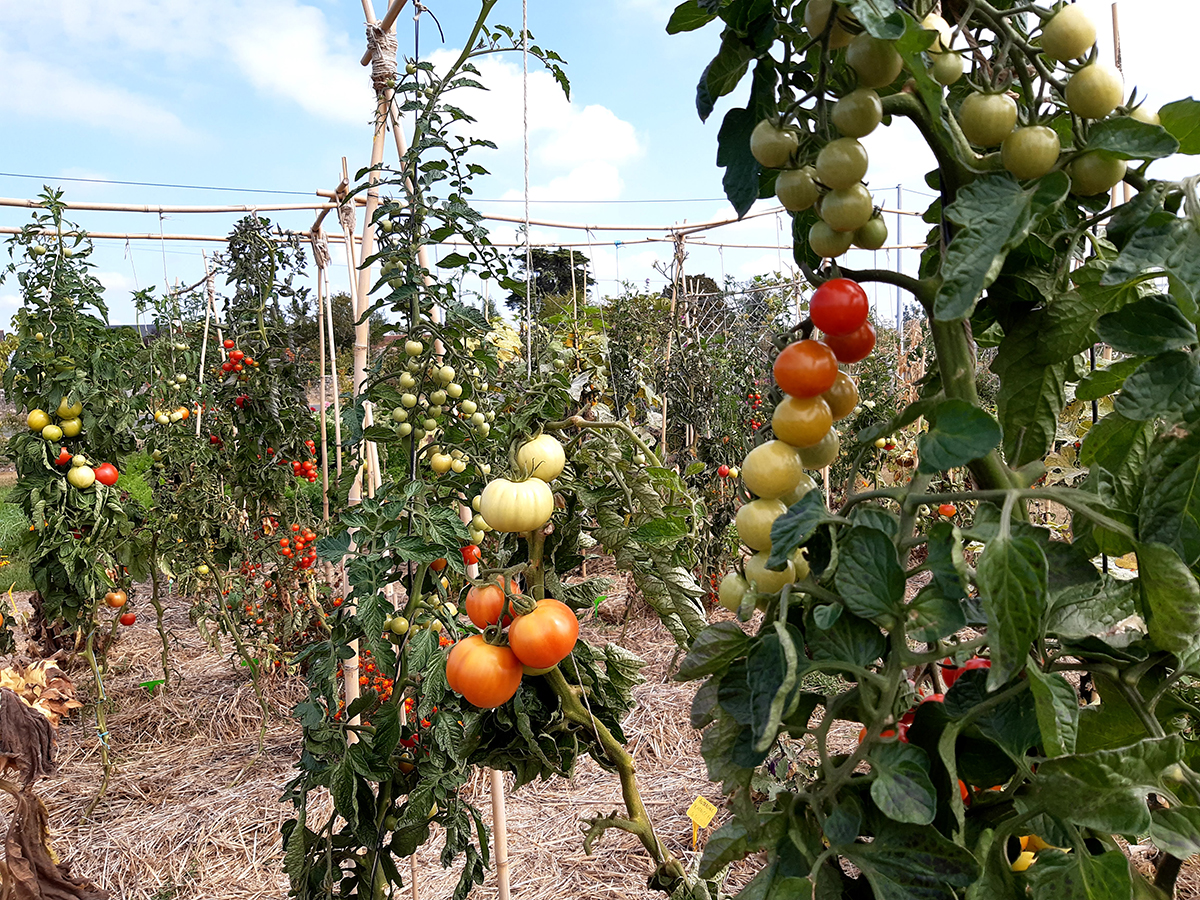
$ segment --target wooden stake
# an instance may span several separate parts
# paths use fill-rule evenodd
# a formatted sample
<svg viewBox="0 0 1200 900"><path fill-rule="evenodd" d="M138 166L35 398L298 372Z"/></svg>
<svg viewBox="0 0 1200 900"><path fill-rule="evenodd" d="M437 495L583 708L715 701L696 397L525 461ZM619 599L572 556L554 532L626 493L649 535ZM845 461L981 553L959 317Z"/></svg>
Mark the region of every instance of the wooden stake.
<svg viewBox="0 0 1200 900"><path fill-rule="evenodd" d="M494 845L499 900L509 900L510 896L508 846L507 848L507 825L503 773L490 769L490 784L492 801Z"/></svg>
<svg viewBox="0 0 1200 900"><path fill-rule="evenodd" d="M211 279L211 275L206 254L202 253L206 276L206 304L205 319L199 365L198 378L198 384L202 386L204 379L209 327L214 311L213 295L214 291ZM198 438L201 432L201 417L203 406L198 401L194 404L195 426L195 433Z"/></svg>

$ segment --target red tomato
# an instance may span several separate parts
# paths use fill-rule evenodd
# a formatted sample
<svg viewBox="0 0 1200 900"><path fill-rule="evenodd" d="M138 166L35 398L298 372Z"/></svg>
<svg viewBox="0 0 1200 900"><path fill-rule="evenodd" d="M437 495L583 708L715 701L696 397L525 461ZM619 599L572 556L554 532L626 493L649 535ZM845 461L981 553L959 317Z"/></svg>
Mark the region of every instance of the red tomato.
<svg viewBox="0 0 1200 900"><path fill-rule="evenodd" d="M121 615L119 619L121 625L126 626L132 626L136 620L136 613L128 612Z"/></svg>
<svg viewBox="0 0 1200 900"><path fill-rule="evenodd" d="M482 635L471 635L455 644L448 657L446 669L447 684L471 703L480 708L494 708L508 701L517 692L523 673L522 664L509 647L500 647L487 644Z"/></svg>
<svg viewBox="0 0 1200 900"><path fill-rule="evenodd" d="M72 461L73 455L67 448L62 447L59 455L55 461L57 465L64 465Z"/></svg>
<svg viewBox="0 0 1200 900"><path fill-rule="evenodd" d="M471 544L464 547L462 547L460 551L465 565L479 564L481 558L481 552L479 546Z"/></svg>
<svg viewBox="0 0 1200 900"><path fill-rule="evenodd" d="M552 667L569 655L575 644L579 633L579 624L576 615L569 607L557 600L547 598L538 602L534 611L530 614L517 617L509 628L509 643L514 653L523 664L534 669Z"/></svg>
<svg viewBox="0 0 1200 900"><path fill-rule="evenodd" d="M860 361L868 356L872 351L876 342L876 334L874 326L869 321L863 323L859 328L845 335L826 335L824 342L832 351L838 362L848 364Z"/></svg>
<svg viewBox="0 0 1200 900"><path fill-rule="evenodd" d="M724 478L728 477L731 468L727 465L721 465L718 469L718 473L719 477Z"/></svg>
<svg viewBox="0 0 1200 900"><path fill-rule="evenodd" d="M95 468L96 481L108 486L114 485L117 481L119 477L119 472L116 467L111 464L106 462Z"/></svg>
<svg viewBox="0 0 1200 900"><path fill-rule="evenodd" d="M229 373L233 372L234 368L234 364L227 361L222 364L221 368L223 372Z"/></svg>
<svg viewBox="0 0 1200 900"><path fill-rule="evenodd" d="M812 397L822 394L832 386L838 373L837 360L830 347L819 341L809 339L796 342L785 348L776 359L773 368L774 379L783 392L796 397Z"/></svg>
<svg viewBox="0 0 1200 900"><path fill-rule="evenodd" d="M947 658L942 664L942 674L948 690L964 672L974 669L990 669L991 663L989 659L973 657L965 661L961 667L954 665L951 659Z"/></svg>
<svg viewBox="0 0 1200 900"><path fill-rule="evenodd" d="M503 588L497 583L493 582L482 586L474 585L468 590L465 602L465 609L470 620L481 629L497 622L502 612L505 598ZM515 581L510 580L508 584L509 593L519 595L521 591ZM508 626L512 620L512 615L506 615L501 625Z"/></svg>
<svg viewBox="0 0 1200 900"><path fill-rule="evenodd" d="M938 510L939 515L945 518L951 518L956 515L957 509L955 505L950 503L946 503L939 505Z"/></svg>
<svg viewBox="0 0 1200 900"><path fill-rule="evenodd" d="M442 572L448 565L446 558L439 558L430 563L430 568L435 572Z"/></svg>
<svg viewBox="0 0 1200 900"><path fill-rule="evenodd" d="M235 341L227 338L223 341L223 345L225 349L229 350L235 348Z"/></svg>
<svg viewBox="0 0 1200 900"><path fill-rule="evenodd" d="M229 355L229 359L236 363L241 362L245 357L244 351L238 350L233 350Z"/></svg>
<svg viewBox="0 0 1200 900"><path fill-rule="evenodd" d="M827 335L836 336L847 335L859 329L866 321L869 310L868 298L864 290L853 280L842 278L828 280L816 289L810 300L810 317L814 325Z"/></svg>

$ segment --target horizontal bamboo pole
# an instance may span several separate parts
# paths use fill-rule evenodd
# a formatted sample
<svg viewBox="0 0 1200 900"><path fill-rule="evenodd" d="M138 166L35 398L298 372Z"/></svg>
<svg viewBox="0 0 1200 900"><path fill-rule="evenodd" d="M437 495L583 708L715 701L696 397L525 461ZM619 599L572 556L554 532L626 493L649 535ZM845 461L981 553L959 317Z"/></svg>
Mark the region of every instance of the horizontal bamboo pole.
<svg viewBox="0 0 1200 900"><path fill-rule="evenodd" d="M83 232L89 239L112 240L142 240L158 242L163 241L228 242L228 235L200 235L145 233L88 232ZM22 233L23 229L9 226L0 226L0 234L14 235ZM49 237L57 236L58 232L51 229L43 229L37 234ZM331 235L327 237L331 243L342 243L342 238L337 235ZM73 237L80 233L75 231L64 231L63 236ZM287 239L287 233L272 237L281 242Z"/></svg>
<svg viewBox="0 0 1200 900"><path fill-rule="evenodd" d="M86 202L62 202L66 209L90 211L128 212L161 214L206 213L245 213L275 211L306 210L319 210L336 208L336 204L320 203L274 204L207 206L182 206L150 205ZM45 204L39 201L20 198L0 198L0 207L33 208L45 208Z"/></svg>

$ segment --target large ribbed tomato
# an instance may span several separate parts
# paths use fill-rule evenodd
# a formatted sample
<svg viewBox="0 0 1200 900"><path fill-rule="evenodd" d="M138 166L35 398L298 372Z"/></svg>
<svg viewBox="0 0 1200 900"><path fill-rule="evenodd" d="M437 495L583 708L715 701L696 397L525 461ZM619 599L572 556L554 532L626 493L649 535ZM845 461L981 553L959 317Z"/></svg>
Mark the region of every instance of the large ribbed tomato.
<svg viewBox="0 0 1200 900"><path fill-rule="evenodd" d="M573 611L560 601L548 598L538 602L533 612L517 617L509 628L508 639L513 652L522 663L532 669L545 669L553 666L569 655L577 640L579 629L578 619Z"/></svg>
<svg viewBox="0 0 1200 900"><path fill-rule="evenodd" d="M488 644L481 635L471 635L455 644L448 657L446 671L447 684L475 706L481 708L493 708L501 705L513 697L519 686L523 673L522 665L510 648Z"/></svg>
<svg viewBox="0 0 1200 900"><path fill-rule="evenodd" d="M472 623L481 629L497 622L502 612L505 598L504 590L499 583L491 582L485 585L473 585L468 591L465 601L465 610ZM518 596L521 592L515 581L509 580L508 585L509 592ZM505 616L502 625L507 626L512 620L511 614Z"/></svg>
<svg viewBox="0 0 1200 900"><path fill-rule="evenodd" d="M525 481L515 482L501 478L488 483L481 494L479 511L486 523L496 531L512 533L533 531L545 525L552 516L554 508L553 493L547 483L539 478L531 478Z"/></svg>
<svg viewBox="0 0 1200 900"><path fill-rule="evenodd" d="M526 473L545 482L549 482L561 474L565 465L565 454L562 444L551 435L544 434L522 445L517 451L517 462Z"/></svg>

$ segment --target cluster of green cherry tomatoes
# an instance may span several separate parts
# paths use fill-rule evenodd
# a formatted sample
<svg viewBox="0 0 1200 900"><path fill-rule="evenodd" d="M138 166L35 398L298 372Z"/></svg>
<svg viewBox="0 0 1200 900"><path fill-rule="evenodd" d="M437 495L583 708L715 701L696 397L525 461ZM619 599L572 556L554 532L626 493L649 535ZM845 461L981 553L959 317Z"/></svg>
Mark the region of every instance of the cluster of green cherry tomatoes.
<svg viewBox="0 0 1200 900"><path fill-rule="evenodd" d="M825 37L831 50L844 50L846 63L856 75L857 85L836 99L828 116L835 132L821 137L814 157L813 135L781 119L764 119L757 124L750 138L751 153L763 167L779 170L775 185L777 199L793 213L815 208L820 217L807 234L810 247L818 257L835 259L854 247L875 250L884 246L888 231L863 180L868 170L868 153L859 140L873 132L883 121L883 104L877 90L894 84L905 65L893 42L876 38L861 29L849 9L830 0L809 0L804 13L805 27L814 39ZM1086 196L1104 193L1123 179L1127 162L1099 149L1078 153L1064 149L1058 130L1036 119L1021 122L1018 104L1001 83L971 90L958 107L955 121L964 138L984 154L999 147L1002 167L1020 180L1041 178L1065 163L1075 194ZM1124 84L1118 68L1095 59L1096 26L1078 5L1066 5L1048 16L1035 40L1040 47L1038 71L1056 107L1081 120L1097 122L1124 108ZM964 78L963 55L953 48L955 32L943 17L932 12L920 24L936 35L926 54L929 77L946 87ZM1158 114L1140 105L1127 110L1129 116L1145 123L1159 125Z"/></svg>
<svg viewBox="0 0 1200 900"><path fill-rule="evenodd" d="M49 443L56 443L65 439L77 439L82 431L82 403L70 401L67 397L63 397L54 415L58 420L57 425L45 410L37 407L29 412L26 419L27 426ZM70 465L66 475L68 482L79 490L88 489L98 482L106 486L113 486L118 480L119 472L113 464L106 462L94 467L83 453L74 453L65 446L61 446L54 463L60 467Z"/></svg>
<svg viewBox="0 0 1200 900"><path fill-rule="evenodd" d="M860 395L852 379L838 367L865 359L875 345L875 331L868 319L869 303L865 292L856 282L841 278L827 281L812 294L809 306L811 325L822 332L822 339L805 338L788 345L777 357L773 367L774 381L784 395L773 411L771 426L776 438L756 446L744 459L740 472L746 488L755 498L738 509L736 524L740 540L754 552L744 562L744 575L733 570L723 578L717 593L721 604L738 611L747 592L753 588L760 594L772 594L807 576L809 568L802 551L797 551L780 572L766 567L772 548L771 530L775 520L816 486L805 470L821 470L835 461L841 444L834 423L850 415L858 405Z"/></svg>

